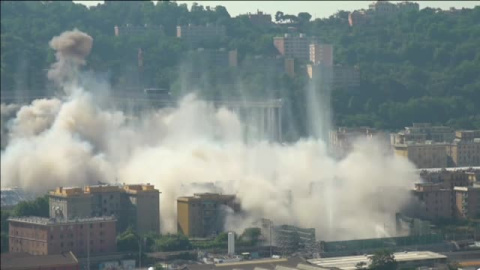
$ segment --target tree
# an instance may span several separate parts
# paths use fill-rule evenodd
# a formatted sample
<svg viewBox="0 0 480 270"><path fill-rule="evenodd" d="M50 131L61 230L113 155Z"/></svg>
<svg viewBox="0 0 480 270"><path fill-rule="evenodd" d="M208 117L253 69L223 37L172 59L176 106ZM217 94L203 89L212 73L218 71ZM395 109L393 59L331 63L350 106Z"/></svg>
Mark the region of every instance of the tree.
<svg viewBox="0 0 480 270"><path fill-rule="evenodd" d="M277 11L275 15L275 21L278 23L284 20L284 13L280 11Z"/></svg>
<svg viewBox="0 0 480 270"><path fill-rule="evenodd" d="M261 234L261 232L260 228L246 228L240 237L242 241L247 241L253 244L254 245L257 243Z"/></svg>
<svg viewBox="0 0 480 270"><path fill-rule="evenodd" d="M117 250L120 251L131 251L129 252L137 251L139 250L139 246L138 237L131 227L124 231L124 232L117 236Z"/></svg>
<svg viewBox="0 0 480 270"><path fill-rule="evenodd" d="M192 245L188 238L182 234L168 234L166 235L160 236L159 238L155 240L155 242L154 247L156 251L171 251L188 250L192 248Z"/></svg>
<svg viewBox="0 0 480 270"><path fill-rule="evenodd" d="M367 263L365 262L360 262L355 265L356 269L367 269Z"/></svg>
<svg viewBox="0 0 480 270"><path fill-rule="evenodd" d="M376 252L375 252L369 259L371 263L370 264L369 269L382 270L393 270L397 269L398 264L394 257L393 253L387 250L381 250Z"/></svg>
<svg viewBox="0 0 480 270"><path fill-rule="evenodd" d="M33 201L25 201L21 202L15 206L14 211L13 209L14 216L20 217L21 216L32 216L49 217L49 208L48 195L44 195L46 196L40 197L38 198Z"/></svg>
<svg viewBox="0 0 480 270"><path fill-rule="evenodd" d="M302 23L308 23L312 17L311 14L310 14L306 12L300 12L297 17L298 17L298 20Z"/></svg>

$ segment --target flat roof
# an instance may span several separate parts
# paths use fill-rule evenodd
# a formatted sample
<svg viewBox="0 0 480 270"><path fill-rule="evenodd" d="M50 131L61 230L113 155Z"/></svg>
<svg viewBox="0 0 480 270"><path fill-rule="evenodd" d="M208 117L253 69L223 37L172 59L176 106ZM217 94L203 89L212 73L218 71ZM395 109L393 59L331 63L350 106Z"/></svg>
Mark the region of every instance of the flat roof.
<svg viewBox="0 0 480 270"><path fill-rule="evenodd" d="M356 269L356 264L361 262L370 263L369 257L373 255L370 254L369 255L337 257L328 258L314 259L308 260L308 262L321 267L328 268L336 268L349 270L350 269ZM408 262L412 261L425 260L446 259L447 256L429 251L415 251L413 252L402 252L394 253L395 260L398 262Z"/></svg>
<svg viewBox="0 0 480 270"><path fill-rule="evenodd" d="M92 223L106 221L116 221L116 218L113 216L91 217L87 218L68 219L59 219L42 217L32 216L28 216L26 217L14 217L7 219L9 221L34 224L39 225L62 225L78 223Z"/></svg>
<svg viewBox="0 0 480 270"><path fill-rule="evenodd" d="M187 265L188 270L211 270L213 269L230 270L240 269L245 270L253 270L256 268L260 268L264 269L273 270L278 266L282 266L286 267L295 268L302 263L306 263L306 261L299 257L292 257L288 258L281 258L277 259L271 258L252 260L228 263L208 264L199 264ZM313 267L320 268L314 265L313 265Z"/></svg>
<svg viewBox="0 0 480 270"><path fill-rule="evenodd" d="M36 269L40 267L50 267L73 266L78 265L78 260L72 252L67 253L52 255L32 255L25 253L5 253L1 255L1 269Z"/></svg>

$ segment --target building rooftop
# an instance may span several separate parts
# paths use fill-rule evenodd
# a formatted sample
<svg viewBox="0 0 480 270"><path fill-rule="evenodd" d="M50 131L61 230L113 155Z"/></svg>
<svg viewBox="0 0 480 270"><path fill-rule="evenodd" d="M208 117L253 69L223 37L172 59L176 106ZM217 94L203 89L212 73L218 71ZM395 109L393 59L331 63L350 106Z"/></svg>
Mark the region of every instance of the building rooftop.
<svg viewBox="0 0 480 270"><path fill-rule="evenodd" d="M369 257L370 255L364 255L362 256L357 256L335 257L330 258L312 259L307 261L311 263L324 268L335 268L348 270L351 269L356 269L356 264L363 262L367 263L367 266L370 262ZM413 252L404 252L394 253L395 260L400 263L401 262L408 262L422 260L444 259L448 258L444 255L428 251L415 251Z"/></svg>
<svg viewBox="0 0 480 270"><path fill-rule="evenodd" d="M235 199L236 196L234 195L227 195L216 193L196 193L192 196L186 196L180 197L176 200L179 201L189 201L208 200L228 200Z"/></svg>
<svg viewBox="0 0 480 270"><path fill-rule="evenodd" d="M300 264L306 264L306 261L304 259L297 257L293 257L289 258L281 258L277 259L269 258L256 260L252 260L236 262L229 263L209 264L203 264L187 265L187 269L192 270L210 270L214 269L225 270L252 270L257 269L274 270L279 266L296 269ZM311 265L317 269L320 269L314 265Z"/></svg>
<svg viewBox="0 0 480 270"><path fill-rule="evenodd" d="M70 266L78 265L78 260L72 252L60 254L54 255L32 255L25 253L2 253L1 258L1 269L7 269L11 270L18 269L33 269L49 267L50 268Z"/></svg>
<svg viewBox="0 0 480 270"><path fill-rule="evenodd" d="M63 225L77 223L92 223L106 221L116 221L116 218L113 216L92 217L86 218L68 219L60 219L40 217L33 216L21 217L9 218L8 221L9 221L34 224L39 225Z"/></svg>
<svg viewBox="0 0 480 270"><path fill-rule="evenodd" d="M52 196L66 197L81 196L92 196L93 193L114 192L140 193L143 192L157 192L159 191L153 187L155 186L149 183L145 184L129 184L117 185L105 184L85 186L84 188L78 187L58 187L54 190L48 193Z"/></svg>

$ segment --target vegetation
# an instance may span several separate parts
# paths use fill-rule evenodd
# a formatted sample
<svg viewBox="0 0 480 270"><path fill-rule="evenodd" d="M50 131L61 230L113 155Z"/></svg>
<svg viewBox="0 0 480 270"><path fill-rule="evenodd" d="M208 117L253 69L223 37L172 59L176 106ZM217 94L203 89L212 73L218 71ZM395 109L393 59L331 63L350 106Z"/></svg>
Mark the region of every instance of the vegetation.
<svg viewBox="0 0 480 270"><path fill-rule="evenodd" d="M370 264L369 269L382 270L393 270L397 269L398 265L398 264L394 257L393 253L387 250L382 250L374 253L369 259L371 263Z"/></svg>
<svg viewBox="0 0 480 270"><path fill-rule="evenodd" d="M273 36L288 32L287 27L293 26L310 36L317 36L322 42L334 44L334 62L348 66L358 66L361 72L360 85L357 89L334 89L331 97L335 124L346 126L365 125L388 129L399 129L414 122L428 122L451 125L456 128L480 128L480 77L476 75L480 69L480 28L480 6L453 12L425 8L418 12L405 12L365 26L349 27L347 19L348 13L342 10L328 18L312 20L310 14L289 15L279 11L274 16L278 24L271 26L252 25L247 16L231 17L224 7L205 7L194 3L189 11L186 5L164 0L155 5L150 1L115 2L111 1L90 8L71 2L41 1L23 2L1 1L1 91L27 90L45 93L49 88L44 71L55 61L54 53L48 46L48 40L64 31L76 28L94 37L94 46L86 67L109 79L115 90L146 87L168 87L177 95L181 95L184 89L197 90L203 96L225 97L242 95L283 98L287 107L285 120L293 125L282 125L288 139L295 139L306 134L306 73L298 69L296 78L290 78L260 63L267 63L272 60L255 61L256 54L266 57L277 55L272 40ZM218 23L226 26L228 37L211 44L203 44L204 47L238 49L240 67L236 69L219 69L212 65L203 65L200 73L185 67L184 55L191 48L175 37L175 25ZM163 25L164 36L150 32L144 35L114 37L114 25ZM138 47L144 50L144 69L141 82L136 71Z"/></svg>
<svg viewBox="0 0 480 270"><path fill-rule="evenodd" d="M30 216L49 217L49 200L48 195L44 195L44 196L38 198L32 201L24 201L17 204L13 210L13 216L18 216L16 217L25 216Z"/></svg>

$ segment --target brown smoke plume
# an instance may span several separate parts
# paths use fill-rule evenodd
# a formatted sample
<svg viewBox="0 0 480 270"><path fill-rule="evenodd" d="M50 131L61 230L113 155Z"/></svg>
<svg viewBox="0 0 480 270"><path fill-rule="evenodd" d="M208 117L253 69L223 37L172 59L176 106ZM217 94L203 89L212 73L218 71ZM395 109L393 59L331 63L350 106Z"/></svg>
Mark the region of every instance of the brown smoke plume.
<svg viewBox="0 0 480 270"><path fill-rule="evenodd" d="M74 81L79 67L86 64L85 59L89 54L92 48L93 38L87 34L75 29L72 31L67 31L58 36L54 37L49 43L50 47L56 51L56 56L57 62L54 63L48 73L48 78L62 86L66 83Z"/></svg>

